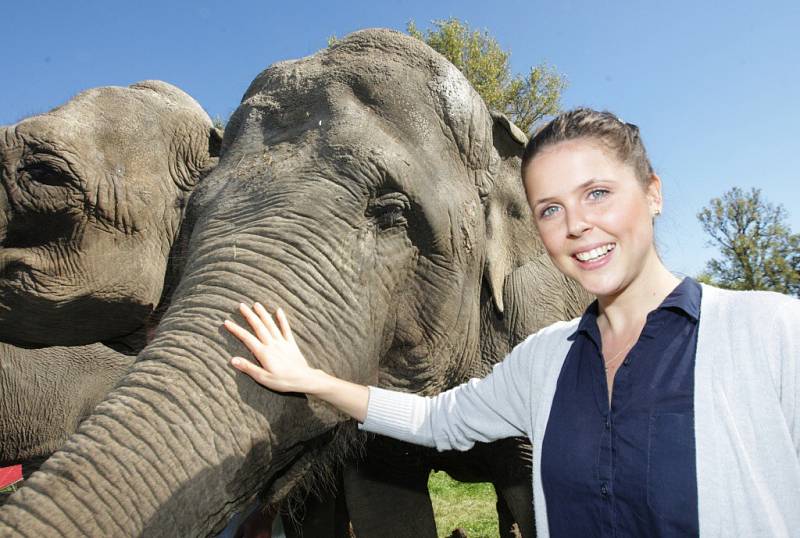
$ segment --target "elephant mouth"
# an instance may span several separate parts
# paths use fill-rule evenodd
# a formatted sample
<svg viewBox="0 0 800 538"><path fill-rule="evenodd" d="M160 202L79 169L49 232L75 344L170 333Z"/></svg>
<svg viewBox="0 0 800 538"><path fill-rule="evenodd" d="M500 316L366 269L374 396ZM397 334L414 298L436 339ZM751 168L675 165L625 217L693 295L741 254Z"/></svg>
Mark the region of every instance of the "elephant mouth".
<svg viewBox="0 0 800 538"><path fill-rule="evenodd" d="M356 428L354 423L344 423L298 446L299 450L280 463L276 460L271 478L264 483L260 498L266 506L283 503L290 512L303 501L310 491L334 491L336 486L335 478L337 469L341 466L344 460L363 452L367 436Z"/></svg>
<svg viewBox="0 0 800 538"><path fill-rule="evenodd" d="M2 248L0 251L0 280L9 280L17 273L31 267L30 254L25 249L17 248Z"/></svg>

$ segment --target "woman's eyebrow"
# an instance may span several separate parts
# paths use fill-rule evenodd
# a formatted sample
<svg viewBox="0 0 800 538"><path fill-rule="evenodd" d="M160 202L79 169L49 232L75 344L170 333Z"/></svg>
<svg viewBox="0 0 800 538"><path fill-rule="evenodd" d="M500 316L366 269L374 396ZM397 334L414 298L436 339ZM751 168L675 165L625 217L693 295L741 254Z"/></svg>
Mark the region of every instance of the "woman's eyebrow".
<svg viewBox="0 0 800 538"><path fill-rule="evenodd" d="M597 178L593 177L582 183L573 189L573 192L582 190L586 188L596 182L605 181L605 180L601 178ZM534 206L538 206L540 204L552 201L557 198L552 196L538 199L534 202Z"/></svg>

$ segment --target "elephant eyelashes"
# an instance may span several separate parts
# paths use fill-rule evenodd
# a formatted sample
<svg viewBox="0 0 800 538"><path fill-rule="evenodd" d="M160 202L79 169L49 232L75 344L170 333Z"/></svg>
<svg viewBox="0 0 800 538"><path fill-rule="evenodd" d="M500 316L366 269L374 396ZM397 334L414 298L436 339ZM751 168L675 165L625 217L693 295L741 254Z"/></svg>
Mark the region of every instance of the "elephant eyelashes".
<svg viewBox="0 0 800 538"><path fill-rule="evenodd" d="M381 228L390 228L407 224L406 212L410 209L410 203L407 197L401 193L394 192L382 195L371 202L367 209L367 216L375 221Z"/></svg>
<svg viewBox="0 0 800 538"><path fill-rule="evenodd" d="M63 176L64 174L61 170L49 164L41 162L26 165L18 169L18 174L25 175L30 181L44 185L55 186L59 186L64 184Z"/></svg>

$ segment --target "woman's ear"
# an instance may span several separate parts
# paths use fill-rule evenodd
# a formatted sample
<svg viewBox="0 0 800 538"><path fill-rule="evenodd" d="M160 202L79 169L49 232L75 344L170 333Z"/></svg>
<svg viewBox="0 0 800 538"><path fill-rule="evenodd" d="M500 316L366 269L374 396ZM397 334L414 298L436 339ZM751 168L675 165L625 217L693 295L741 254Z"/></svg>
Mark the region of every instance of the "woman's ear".
<svg viewBox="0 0 800 538"><path fill-rule="evenodd" d="M661 189L661 182L660 178L656 173L651 174L649 183L647 187L646 194L650 210L651 216L655 217L661 213L663 205L663 201Z"/></svg>

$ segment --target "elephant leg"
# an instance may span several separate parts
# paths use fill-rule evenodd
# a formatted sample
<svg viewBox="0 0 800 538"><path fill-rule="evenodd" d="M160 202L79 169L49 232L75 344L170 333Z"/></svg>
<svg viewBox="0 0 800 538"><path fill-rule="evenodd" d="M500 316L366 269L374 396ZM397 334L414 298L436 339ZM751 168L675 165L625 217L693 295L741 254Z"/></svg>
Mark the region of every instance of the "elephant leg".
<svg viewBox="0 0 800 538"><path fill-rule="evenodd" d="M515 519L501 494L495 490L497 498L496 506L496 510L498 518L498 536L501 538L519 538L519 534Z"/></svg>
<svg viewBox="0 0 800 538"><path fill-rule="evenodd" d="M499 530L499 536L503 538L535 538L535 516L533 512L533 505L532 490L529 482L512 484L494 485L497 496L497 507Z"/></svg>
<svg viewBox="0 0 800 538"><path fill-rule="evenodd" d="M498 521L501 537L518 537L529 538L535 536L535 530L531 481L531 449L527 440L522 438L507 438L488 444L478 443L469 452L453 453L444 452L436 455L433 461L434 468L445 469L455 480L471 482L492 482L497 496L497 505Z"/></svg>
<svg viewBox="0 0 800 538"><path fill-rule="evenodd" d="M319 495L313 493L308 495L296 517L285 515L282 519L287 538L350 538L350 520L342 490L341 475L337 480L337 492L326 491Z"/></svg>
<svg viewBox="0 0 800 538"><path fill-rule="evenodd" d="M433 510L427 487L430 470L428 466L422 464L412 448L408 451L394 451L389 459L368 450L365 460L346 463L344 470L344 492L355 535L359 538L374 538L390 536L400 538L435 538L437 534Z"/></svg>

